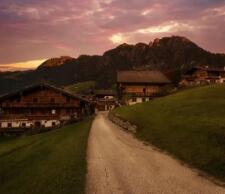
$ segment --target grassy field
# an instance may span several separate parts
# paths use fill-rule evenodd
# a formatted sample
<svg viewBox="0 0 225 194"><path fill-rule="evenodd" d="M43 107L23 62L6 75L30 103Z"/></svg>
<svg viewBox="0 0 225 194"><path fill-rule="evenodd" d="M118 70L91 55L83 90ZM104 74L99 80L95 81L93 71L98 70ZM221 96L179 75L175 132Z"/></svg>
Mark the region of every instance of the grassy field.
<svg viewBox="0 0 225 194"><path fill-rule="evenodd" d="M84 193L85 186L86 166L86 150L89 131L91 121L83 121L83 122L71 125L60 129L45 133L26 137L12 138L10 139L0 138L0 194L57 194Z"/></svg>
<svg viewBox="0 0 225 194"><path fill-rule="evenodd" d="M88 81L84 82L80 82L72 85L70 85L64 88L69 92L70 92L74 94L82 93L82 92L87 90L91 88L96 86L96 85L95 81Z"/></svg>
<svg viewBox="0 0 225 194"><path fill-rule="evenodd" d="M137 125L139 129L137 133L137 137L154 145L168 152L189 164L206 172L223 181L225 181L225 85L215 85L190 89L165 97L157 99L153 101L128 107L122 107L114 110L113 113L122 118L128 120Z"/></svg>

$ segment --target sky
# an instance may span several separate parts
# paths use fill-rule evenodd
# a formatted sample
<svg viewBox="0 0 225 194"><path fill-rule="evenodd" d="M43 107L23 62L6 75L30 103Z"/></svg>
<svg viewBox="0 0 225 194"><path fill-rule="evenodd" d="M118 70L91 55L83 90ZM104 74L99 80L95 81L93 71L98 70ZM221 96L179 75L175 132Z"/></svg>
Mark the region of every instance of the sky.
<svg viewBox="0 0 225 194"><path fill-rule="evenodd" d="M63 56L69 56L76 57L82 54L101 54L105 51L125 42L131 44L142 42L148 43L154 39L174 35L185 36L207 50L214 52L225 53L225 0L0 0L0 71L13 70L34 68L48 58Z"/></svg>

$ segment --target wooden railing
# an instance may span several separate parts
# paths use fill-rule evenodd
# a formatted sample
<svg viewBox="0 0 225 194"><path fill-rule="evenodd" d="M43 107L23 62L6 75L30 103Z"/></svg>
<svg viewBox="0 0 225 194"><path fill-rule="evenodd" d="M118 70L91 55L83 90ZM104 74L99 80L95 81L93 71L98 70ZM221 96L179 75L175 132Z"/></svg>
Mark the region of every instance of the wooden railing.
<svg viewBox="0 0 225 194"><path fill-rule="evenodd" d="M158 95L160 91L156 92L152 93L154 92L137 93L138 92L126 93L126 94L131 96L132 97L151 97L158 96Z"/></svg>
<svg viewBox="0 0 225 194"><path fill-rule="evenodd" d="M203 76L195 76L187 75L183 75L182 78L185 79L191 79L189 80L193 79L191 80L200 79L198 80L202 79L200 80L214 79L220 79L224 77L220 76L213 75Z"/></svg>
<svg viewBox="0 0 225 194"><path fill-rule="evenodd" d="M2 106L3 108L6 107L24 108L29 107L33 108L40 107L52 107L50 108L57 107L66 107L64 108L71 107L78 107L78 105L69 103L23 103L19 102L17 103L3 103Z"/></svg>
<svg viewBox="0 0 225 194"><path fill-rule="evenodd" d="M50 114L46 115L34 114L12 114L8 115L0 115L0 120L15 120L28 119L26 120L35 119L56 119L60 118L61 115L56 115L58 114L54 115Z"/></svg>

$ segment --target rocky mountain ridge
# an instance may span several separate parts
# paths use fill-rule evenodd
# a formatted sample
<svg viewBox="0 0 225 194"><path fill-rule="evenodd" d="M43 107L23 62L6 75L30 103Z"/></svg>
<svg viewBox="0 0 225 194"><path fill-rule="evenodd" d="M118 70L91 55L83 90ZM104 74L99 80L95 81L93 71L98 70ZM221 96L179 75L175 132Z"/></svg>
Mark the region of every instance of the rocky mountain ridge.
<svg viewBox="0 0 225 194"><path fill-rule="evenodd" d="M30 84L45 81L58 86L66 86L77 82L90 81L96 81L99 88L108 88L115 84L116 78L116 72L120 70L141 69L159 70L164 72L175 84L178 83L181 74L189 68L197 65L202 66L222 67L225 66L225 54L215 54L201 48L193 42L184 37L173 36L171 37L165 37L160 39L156 39L148 44L142 43L138 43L135 45L123 44L113 49L106 51L102 56L96 55L91 56L87 55L82 55L77 58L65 57L55 58L48 60L39 66L36 70L24 72L8 73L0 74L0 80L2 84L0 86L0 93L6 93Z"/></svg>

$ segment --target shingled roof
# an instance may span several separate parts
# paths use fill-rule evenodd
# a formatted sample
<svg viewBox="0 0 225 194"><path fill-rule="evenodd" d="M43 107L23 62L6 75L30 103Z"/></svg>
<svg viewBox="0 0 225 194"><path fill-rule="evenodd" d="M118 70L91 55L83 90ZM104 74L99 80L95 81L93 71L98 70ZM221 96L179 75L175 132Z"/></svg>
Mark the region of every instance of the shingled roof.
<svg viewBox="0 0 225 194"><path fill-rule="evenodd" d="M115 96L115 92L112 90L94 90L94 94L99 95L113 96Z"/></svg>
<svg viewBox="0 0 225 194"><path fill-rule="evenodd" d="M172 82L161 72L159 71L137 71L131 70L133 71L119 71L117 74L117 82L122 83L153 83L164 84L168 84Z"/></svg>
<svg viewBox="0 0 225 194"><path fill-rule="evenodd" d="M187 74L191 74L197 70L202 70L210 72L225 72L225 68L220 67L216 67L202 66L197 66L193 67L186 72L184 73Z"/></svg>
<svg viewBox="0 0 225 194"><path fill-rule="evenodd" d="M23 88L23 89L18 90L14 92L13 92L0 96L0 101L5 100L9 98L25 92L27 92L40 88L46 88L54 90L65 95L66 96L67 96L78 99L82 101L84 101L89 102L83 98L81 98L81 97L70 93L60 88L58 88L49 84L45 83L39 83L37 84L31 85Z"/></svg>

